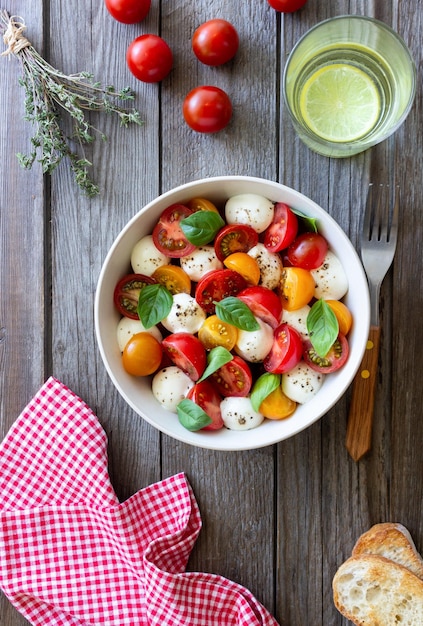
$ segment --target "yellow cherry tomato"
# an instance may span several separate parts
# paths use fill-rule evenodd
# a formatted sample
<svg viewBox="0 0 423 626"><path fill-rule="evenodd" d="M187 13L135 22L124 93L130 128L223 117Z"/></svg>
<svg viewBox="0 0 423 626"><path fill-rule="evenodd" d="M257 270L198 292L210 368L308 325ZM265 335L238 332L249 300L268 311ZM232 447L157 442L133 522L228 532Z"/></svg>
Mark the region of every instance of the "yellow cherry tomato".
<svg viewBox="0 0 423 626"><path fill-rule="evenodd" d="M284 419L293 414L297 406L296 402L287 397L280 386L279 386L264 399L259 408L259 412L266 418L275 420Z"/></svg>
<svg viewBox="0 0 423 626"><path fill-rule="evenodd" d="M326 300L326 302L331 308L335 314L338 321L339 329L340 333L346 336L349 332L351 328L353 319L351 312L343 302L336 300Z"/></svg>
<svg viewBox="0 0 423 626"><path fill-rule="evenodd" d="M141 332L132 336L125 346L122 356L123 368L130 374L136 376L146 376L155 372L160 366L162 358L162 347L159 341L153 337L149 332Z"/></svg>
<svg viewBox="0 0 423 626"><path fill-rule="evenodd" d="M185 205L193 211L210 211L214 212L219 213L217 208L210 200L203 198L193 198Z"/></svg>
<svg viewBox="0 0 423 626"><path fill-rule="evenodd" d="M165 286L171 294L184 293L191 294L191 280L184 270L180 266L168 264L158 267L154 272L152 276L158 282Z"/></svg>
<svg viewBox="0 0 423 626"><path fill-rule="evenodd" d="M283 308L288 311L293 311L299 309L309 303L313 297L315 289L315 282L309 270L297 267L284 267L282 271L282 275L280 283L279 292Z"/></svg>
<svg viewBox="0 0 423 626"><path fill-rule="evenodd" d="M260 278L260 269L256 259L244 252L235 252L226 257L223 261L224 265L229 269L236 271L251 285L258 285Z"/></svg>
<svg viewBox="0 0 423 626"><path fill-rule="evenodd" d="M207 351L215 347L220 346L225 348L230 351L234 348L238 337L238 332L237 328L221 320L215 315L210 315L204 322L198 333L198 337Z"/></svg>

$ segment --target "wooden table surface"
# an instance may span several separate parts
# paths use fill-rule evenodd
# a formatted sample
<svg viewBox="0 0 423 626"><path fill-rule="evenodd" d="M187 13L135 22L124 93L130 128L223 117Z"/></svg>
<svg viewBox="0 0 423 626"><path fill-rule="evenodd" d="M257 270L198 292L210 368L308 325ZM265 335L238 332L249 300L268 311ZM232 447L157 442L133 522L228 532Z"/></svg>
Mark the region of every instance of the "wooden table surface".
<svg viewBox="0 0 423 626"><path fill-rule="evenodd" d="M177 472L185 470L195 492L204 524L189 564L191 570L219 573L249 588L283 625L296 626L332 626L346 624L332 603L331 580L337 568L349 554L358 535L377 522L398 520L408 527L419 549L423 551L423 421L422 346L423 134L421 74L423 59L423 4L414 0L335 0L328 2L310 1L298 13L279 15L263 0L194 0L152 1L152 9L143 24L126 26L111 19L102 1L54 0L4 0L3 8L24 18L31 43L56 67L70 73L88 69L103 83L133 88L145 126L122 129L114 116L97 118L109 142L96 141L88 150L102 194L91 200L80 193L65 162L49 177L44 177L38 163L28 172L19 166L15 154L29 151L33 128L23 120L23 90L18 83L21 68L14 57L0 60L0 174L0 438L50 374L58 377L94 409L109 437L110 478L122 501L142 487ZM287 441L255 451L228 453L195 449L159 433L127 407L109 380L99 354L94 334L93 307L97 279L107 251L126 222L147 202L177 185L204 177L229 174L252 175L282 182L310 197L336 218L356 246L368 183L396 183L402 190L400 229L396 257L381 291L382 340L376 399L374 439L371 452L356 464L344 447L350 390L321 421ZM297 39L317 22L329 17L348 13L375 16L399 31L412 51L419 73L417 98L409 117L393 138L356 157L339 161L314 154L295 135L281 101L281 77L286 57ZM215 135L194 134L182 121L181 104L186 93L199 84L215 84L229 92L235 112L228 128ZM139 33L161 33L174 52L174 70L161 85L136 82L125 66L126 47ZM215 17L227 18L239 31L240 47L236 60L220 68L203 67L194 57L189 40L198 24ZM0 602L0 626L26 624L2 595Z"/></svg>

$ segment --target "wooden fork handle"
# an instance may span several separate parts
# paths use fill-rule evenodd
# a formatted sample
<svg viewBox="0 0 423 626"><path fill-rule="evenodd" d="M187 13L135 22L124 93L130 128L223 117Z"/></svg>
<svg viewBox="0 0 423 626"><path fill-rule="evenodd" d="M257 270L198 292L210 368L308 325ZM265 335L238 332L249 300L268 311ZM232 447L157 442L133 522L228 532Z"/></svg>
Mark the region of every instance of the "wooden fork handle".
<svg viewBox="0 0 423 626"><path fill-rule="evenodd" d="M346 445L348 451L352 458L356 461L360 460L371 448L374 405L378 368L378 364L380 337L380 327L371 325L368 341L361 365L354 379L353 384L352 396L347 426Z"/></svg>

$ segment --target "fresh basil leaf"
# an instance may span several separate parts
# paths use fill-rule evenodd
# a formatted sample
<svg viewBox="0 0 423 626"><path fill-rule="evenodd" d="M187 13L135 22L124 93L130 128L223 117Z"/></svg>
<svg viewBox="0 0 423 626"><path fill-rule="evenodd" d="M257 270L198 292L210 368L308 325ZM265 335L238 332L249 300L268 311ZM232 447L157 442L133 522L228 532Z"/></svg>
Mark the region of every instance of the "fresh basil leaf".
<svg viewBox="0 0 423 626"><path fill-rule="evenodd" d="M180 223L181 228L189 242L197 246L205 245L212 241L215 237L218 231L226 224L218 213L211 211L202 211L200 210L185 218Z"/></svg>
<svg viewBox="0 0 423 626"><path fill-rule="evenodd" d="M225 348L221 346L217 346L210 351L207 356L207 366L201 377L197 382L200 382L208 377L220 368L220 367L229 362L233 359L233 355Z"/></svg>
<svg viewBox="0 0 423 626"><path fill-rule="evenodd" d="M253 387L250 398L254 410L258 412L261 405L263 401L269 395L276 389L280 386L281 382L281 375L268 372L266 372L259 377L256 381Z"/></svg>
<svg viewBox="0 0 423 626"><path fill-rule="evenodd" d="M308 230L314 232L318 232L317 223L317 218L313 218L304 214L296 209L293 209L291 206L291 209L301 220L305 225L307 229Z"/></svg>
<svg viewBox="0 0 423 626"><path fill-rule="evenodd" d="M150 285L147 285L141 290L138 302L137 312L141 321L146 329L147 329L155 325L165 318L170 312L173 302L172 294L161 284L154 284Z"/></svg>
<svg viewBox="0 0 423 626"><path fill-rule="evenodd" d="M317 354L321 357L326 356L339 334L339 326L338 321L331 307L322 299L314 303L307 317L307 329L310 340Z"/></svg>
<svg viewBox="0 0 423 626"><path fill-rule="evenodd" d="M252 312L246 304L238 298L233 296L229 296L215 303L215 310L217 317L223 321L232 325L242 330L249 331L259 330L260 326L257 321Z"/></svg>
<svg viewBox="0 0 423 626"><path fill-rule="evenodd" d="M212 420L208 414L199 406L191 400L185 397L176 407L179 421L183 427L190 431L197 431L212 423Z"/></svg>

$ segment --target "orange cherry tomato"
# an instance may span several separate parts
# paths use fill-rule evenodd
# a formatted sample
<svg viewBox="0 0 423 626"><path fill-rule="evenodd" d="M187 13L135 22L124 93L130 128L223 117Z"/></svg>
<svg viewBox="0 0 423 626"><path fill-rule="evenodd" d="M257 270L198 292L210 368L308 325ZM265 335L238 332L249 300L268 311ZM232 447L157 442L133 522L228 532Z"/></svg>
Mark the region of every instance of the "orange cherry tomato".
<svg viewBox="0 0 423 626"><path fill-rule="evenodd" d="M143 332L133 335L125 347L122 356L123 368L130 374L136 376L146 376L155 372L160 366L162 358L162 348L160 342L147 332Z"/></svg>
<svg viewBox="0 0 423 626"><path fill-rule="evenodd" d="M309 270L297 267L284 267L280 284L279 292L283 308L288 311L294 311L308 304L313 297L315 289L315 282Z"/></svg>
<svg viewBox="0 0 423 626"><path fill-rule="evenodd" d="M335 314L338 321L339 328L339 332L345 336L348 335L352 325L353 318L351 312L343 302L336 300L327 300L326 302L331 308Z"/></svg>
<svg viewBox="0 0 423 626"><path fill-rule="evenodd" d="M210 315L204 322L198 333L198 337L206 350L210 350L215 347L220 346L225 348L229 351L233 349L236 343L238 335L238 331L237 328L221 320L215 315Z"/></svg>
<svg viewBox="0 0 423 626"><path fill-rule="evenodd" d="M211 211L216 213L220 213L219 212L216 206L209 200L204 198L200 198L196 197L197 198L193 198L188 202L186 204L192 211L196 212L201 210L204 211Z"/></svg>
<svg viewBox="0 0 423 626"><path fill-rule="evenodd" d="M176 265L169 264L158 267L153 274L153 278L159 283L165 286L171 294L184 293L190 294L191 290L191 281L189 277L181 267Z"/></svg>
<svg viewBox="0 0 423 626"><path fill-rule="evenodd" d="M236 271L243 276L249 285L258 285L260 278L260 269L256 259L244 252L236 252L226 257L223 262L225 266L229 269Z"/></svg>
<svg viewBox="0 0 423 626"><path fill-rule="evenodd" d="M293 414L297 406L296 402L287 397L280 386L279 386L266 397L260 405L259 412L267 418L275 420L284 419Z"/></svg>

